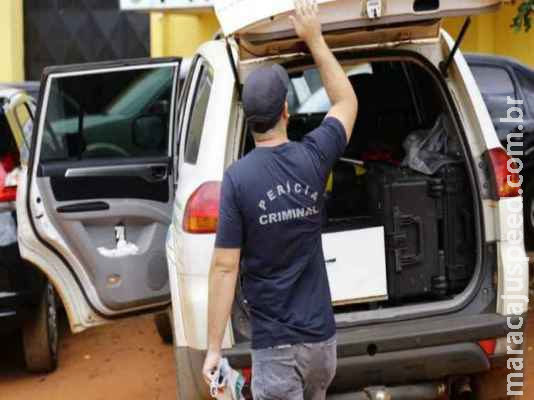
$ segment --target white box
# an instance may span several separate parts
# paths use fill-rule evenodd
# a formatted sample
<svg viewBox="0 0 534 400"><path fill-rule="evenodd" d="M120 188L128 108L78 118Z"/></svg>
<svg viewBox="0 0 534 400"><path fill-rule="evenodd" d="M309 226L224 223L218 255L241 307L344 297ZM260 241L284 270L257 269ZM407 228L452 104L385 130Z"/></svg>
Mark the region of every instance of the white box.
<svg viewBox="0 0 534 400"><path fill-rule="evenodd" d="M370 302L375 301L383 301L388 299L384 231L383 227L333 233L323 235L323 247L333 304L337 305Z"/></svg>

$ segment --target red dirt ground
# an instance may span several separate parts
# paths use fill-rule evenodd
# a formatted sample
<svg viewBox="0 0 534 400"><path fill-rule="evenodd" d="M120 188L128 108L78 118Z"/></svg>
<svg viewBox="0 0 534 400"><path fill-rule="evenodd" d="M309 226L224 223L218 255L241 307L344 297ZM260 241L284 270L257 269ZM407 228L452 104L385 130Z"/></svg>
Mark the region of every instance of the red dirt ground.
<svg viewBox="0 0 534 400"><path fill-rule="evenodd" d="M61 342L59 368L54 374L39 376L31 375L24 372L20 351L15 351L19 344L18 337L11 337L11 344L3 340L2 348L10 349L6 357L0 356L0 399L5 400L109 400L175 400L176 385L174 359L172 346L163 345L156 331L151 317L142 317L95 329L76 335L71 335L65 326Z"/></svg>
<svg viewBox="0 0 534 400"><path fill-rule="evenodd" d="M25 373L20 352L15 350L19 345L17 337L1 338L3 342L2 347L10 350L5 354L3 349L0 358L0 400L109 400L175 400L176 383L175 376L174 358L171 346L163 345L149 316L121 322L116 324L99 328L77 335L71 335L65 327L60 351L60 366L57 372L47 376L36 376ZM534 323L534 314L528 322L529 341L526 365L530 365L525 393L534 393Z"/></svg>

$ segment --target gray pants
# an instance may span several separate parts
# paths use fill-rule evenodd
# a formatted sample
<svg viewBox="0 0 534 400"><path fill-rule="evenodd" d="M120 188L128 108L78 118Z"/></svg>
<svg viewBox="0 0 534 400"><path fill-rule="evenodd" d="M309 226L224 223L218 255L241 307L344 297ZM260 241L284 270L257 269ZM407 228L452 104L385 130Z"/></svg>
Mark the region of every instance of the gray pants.
<svg viewBox="0 0 534 400"><path fill-rule="evenodd" d="M325 400L326 392L335 375L337 361L336 338L334 337L326 342L307 344L302 344L285 347L272 348L252 351L252 391L254 400Z"/></svg>

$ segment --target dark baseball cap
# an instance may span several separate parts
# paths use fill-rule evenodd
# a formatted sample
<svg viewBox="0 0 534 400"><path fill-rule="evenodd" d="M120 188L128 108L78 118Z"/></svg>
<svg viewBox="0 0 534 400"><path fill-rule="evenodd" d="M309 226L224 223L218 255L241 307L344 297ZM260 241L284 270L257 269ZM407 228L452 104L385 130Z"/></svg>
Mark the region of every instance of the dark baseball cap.
<svg viewBox="0 0 534 400"><path fill-rule="evenodd" d="M244 110L250 130L255 133L264 133L275 127L281 117L287 99L289 86L289 76L286 70L281 66L276 64L268 67L263 67L255 71L249 76L244 85L242 98Z"/></svg>

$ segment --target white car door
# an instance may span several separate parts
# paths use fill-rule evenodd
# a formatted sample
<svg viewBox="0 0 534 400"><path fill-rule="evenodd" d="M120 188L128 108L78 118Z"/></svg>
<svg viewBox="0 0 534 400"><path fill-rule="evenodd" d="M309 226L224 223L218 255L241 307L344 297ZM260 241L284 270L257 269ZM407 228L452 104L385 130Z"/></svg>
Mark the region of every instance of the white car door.
<svg viewBox="0 0 534 400"><path fill-rule="evenodd" d="M20 225L19 240L22 255L44 271L54 284L64 303L74 330L80 330L107 320L163 308L171 302L164 240L171 221L174 177L173 148L179 79L180 58L133 60L50 68L45 70L33 138L27 176L17 202Z"/></svg>

